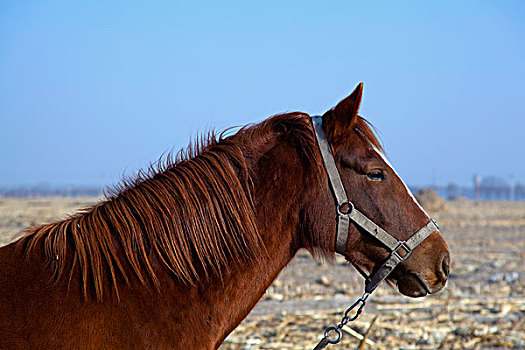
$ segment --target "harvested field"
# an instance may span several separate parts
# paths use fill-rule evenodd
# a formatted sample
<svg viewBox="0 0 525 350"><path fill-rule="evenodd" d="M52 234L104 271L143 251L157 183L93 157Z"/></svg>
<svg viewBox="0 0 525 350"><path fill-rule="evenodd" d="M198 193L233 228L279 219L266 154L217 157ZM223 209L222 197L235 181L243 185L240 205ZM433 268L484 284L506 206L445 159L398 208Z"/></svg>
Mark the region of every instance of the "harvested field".
<svg viewBox="0 0 525 350"><path fill-rule="evenodd" d="M363 314L358 320L347 326L342 343L327 349L357 349L366 331L370 328L364 349L440 349L525 348L525 202L475 202L460 200L448 201L440 212L434 213L452 253L451 275L447 287L436 295L418 299L405 298L389 286L382 286L371 296ZM334 265L313 261L307 252L300 252L293 261L279 276L253 311L227 339L220 349L312 349L325 328L338 322L344 309L362 294L363 280L343 259L337 259ZM96 202L97 198L44 198L16 199L0 198L0 245L6 244L17 236L20 230L29 225L52 221L85 206Z"/></svg>

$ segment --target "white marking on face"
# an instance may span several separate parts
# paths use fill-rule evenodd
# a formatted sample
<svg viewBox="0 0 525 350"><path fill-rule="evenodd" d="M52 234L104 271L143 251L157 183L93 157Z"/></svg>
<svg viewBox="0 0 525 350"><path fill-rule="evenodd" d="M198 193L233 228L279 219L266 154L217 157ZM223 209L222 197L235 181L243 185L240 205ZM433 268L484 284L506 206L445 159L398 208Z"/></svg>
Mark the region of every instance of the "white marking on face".
<svg viewBox="0 0 525 350"><path fill-rule="evenodd" d="M397 177L401 182L404 186L408 194L412 199L414 202L429 219L431 218L428 214L419 203L409 188L406 184L401 178L397 172L390 163L389 161L386 157L376 146L371 143L370 144L374 152L378 154Z"/></svg>

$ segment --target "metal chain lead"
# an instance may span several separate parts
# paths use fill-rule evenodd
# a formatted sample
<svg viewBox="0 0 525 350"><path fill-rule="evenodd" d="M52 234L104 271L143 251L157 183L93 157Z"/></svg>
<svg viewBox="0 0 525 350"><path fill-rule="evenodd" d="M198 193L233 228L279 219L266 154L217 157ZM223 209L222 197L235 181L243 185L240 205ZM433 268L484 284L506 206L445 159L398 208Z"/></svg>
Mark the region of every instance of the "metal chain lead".
<svg viewBox="0 0 525 350"><path fill-rule="evenodd" d="M370 293L365 292L359 299L345 311L344 315L341 320L337 327L341 328L349 322L353 321L358 318L362 311L366 303L367 298L369 297ZM347 315L358 305L360 305L358 309L357 310L355 315L351 317Z"/></svg>
<svg viewBox="0 0 525 350"><path fill-rule="evenodd" d="M366 303L367 298L370 296L370 293L365 292L361 297L356 300L345 312L340 322L337 326L331 326L326 329L324 333L324 337L320 341L313 350L320 350L325 348L329 344L336 344L340 342L342 338L342 329L346 324L355 320L359 317ZM333 340L329 337L331 332L337 332L337 338ZM353 316L349 316L349 313L358 306L359 306L356 312Z"/></svg>

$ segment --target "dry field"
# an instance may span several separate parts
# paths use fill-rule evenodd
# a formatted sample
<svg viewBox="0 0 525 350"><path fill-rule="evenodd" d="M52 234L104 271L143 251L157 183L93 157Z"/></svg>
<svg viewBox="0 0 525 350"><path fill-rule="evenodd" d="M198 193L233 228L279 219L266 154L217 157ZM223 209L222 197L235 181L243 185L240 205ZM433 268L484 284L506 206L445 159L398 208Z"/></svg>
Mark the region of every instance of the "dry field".
<svg viewBox="0 0 525 350"><path fill-rule="evenodd" d="M342 342L327 349L358 349L365 332L369 330L363 349L471 349L502 348L525 349L525 202L474 202L459 200L446 202L446 208L435 214L452 254L451 276L446 289L436 295L418 299L405 298L388 286L382 286L371 296L362 316L346 328ZM326 326L337 324L343 310L362 294L363 280L352 268L339 258L334 265L313 261L306 252L300 252L291 264L282 272L250 315L227 339L220 349L312 349ZM57 219L82 207L96 202L97 198L47 198L13 199L0 198L0 245L7 244L24 227Z"/></svg>

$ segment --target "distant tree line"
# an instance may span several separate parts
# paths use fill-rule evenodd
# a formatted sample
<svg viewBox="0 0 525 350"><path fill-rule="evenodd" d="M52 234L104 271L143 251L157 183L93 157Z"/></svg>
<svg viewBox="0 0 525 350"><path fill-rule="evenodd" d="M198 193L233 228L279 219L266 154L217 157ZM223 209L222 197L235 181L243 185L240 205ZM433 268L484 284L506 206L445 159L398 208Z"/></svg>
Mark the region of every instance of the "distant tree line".
<svg viewBox="0 0 525 350"><path fill-rule="evenodd" d="M34 186L23 186L4 188L0 188L0 196L5 198L10 197L20 198L29 197L40 197L59 196L70 197L93 196L98 196L102 195L102 188L91 186L70 186L56 187L45 185L38 185Z"/></svg>
<svg viewBox="0 0 525 350"><path fill-rule="evenodd" d="M445 186L420 186L412 187L415 193L424 188L432 188L442 197L448 199L454 199L458 197L464 197L471 200L496 200L519 201L525 200L525 185L520 183L515 184L513 181L506 181L502 178L491 176L484 178L475 175L473 183L471 186L461 186L454 183L450 183Z"/></svg>
<svg viewBox="0 0 525 350"><path fill-rule="evenodd" d="M525 200L525 184L509 182L497 177L490 176L482 179L476 176L471 186L462 186L452 182L445 186L410 186L415 194L424 188L429 188L433 189L442 197L446 199L454 199L458 197L463 197L473 200L513 200L520 201ZM30 197L63 196L69 197L92 196L101 196L103 192L102 187L90 186L62 186L36 185L34 186L24 186L0 188L0 197L19 197L17 198Z"/></svg>

